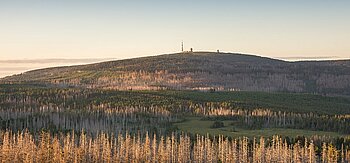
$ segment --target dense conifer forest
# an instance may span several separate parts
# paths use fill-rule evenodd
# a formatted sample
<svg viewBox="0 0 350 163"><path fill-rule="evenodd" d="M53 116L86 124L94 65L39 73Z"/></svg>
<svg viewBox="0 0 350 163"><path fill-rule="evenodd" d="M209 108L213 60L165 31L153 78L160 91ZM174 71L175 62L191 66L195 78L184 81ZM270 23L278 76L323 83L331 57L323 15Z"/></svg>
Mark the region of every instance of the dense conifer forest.
<svg viewBox="0 0 350 163"><path fill-rule="evenodd" d="M237 91L233 92L201 91L159 90L148 91L130 90L124 91L73 87L69 88L54 87L43 84L1 84L0 89L0 159L4 162L153 162L347 162L350 158L350 99L346 97L333 97L318 95L294 93L274 93ZM205 134L199 134L190 130L181 130L181 124L191 124L191 117L199 118L199 123L212 123ZM244 136L244 132L256 131L268 133L268 129L277 129L287 131L273 136L262 137L257 135L250 135ZM312 132L311 136L299 135L288 132L293 130ZM223 131L230 133L243 133L239 137L217 134ZM321 133L332 133L325 136ZM202 126L192 126L197 128Z"/></svg>

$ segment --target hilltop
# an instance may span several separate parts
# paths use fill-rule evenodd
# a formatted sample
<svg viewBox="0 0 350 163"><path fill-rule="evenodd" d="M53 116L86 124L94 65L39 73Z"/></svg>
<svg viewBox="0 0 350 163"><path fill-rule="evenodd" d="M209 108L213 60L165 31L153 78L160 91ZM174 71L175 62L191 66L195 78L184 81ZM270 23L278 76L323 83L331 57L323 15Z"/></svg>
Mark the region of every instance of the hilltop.
<svg viewBox="0 0 350 163"><path fill-rule="evenodd" d="M197 52L188 52L184 53L168 54L154 56L104 62L94 64L49 68L30 71L17 75L6 77L0 80L1 83L31 83L50 84L62 86L111 89L126 90L130 89L137 90L165 89L194 90L229 90L279 92L300 92L326 94L350 95L350 60L326 61L308 61L292 62L250 55L231 53Z"/></svg>

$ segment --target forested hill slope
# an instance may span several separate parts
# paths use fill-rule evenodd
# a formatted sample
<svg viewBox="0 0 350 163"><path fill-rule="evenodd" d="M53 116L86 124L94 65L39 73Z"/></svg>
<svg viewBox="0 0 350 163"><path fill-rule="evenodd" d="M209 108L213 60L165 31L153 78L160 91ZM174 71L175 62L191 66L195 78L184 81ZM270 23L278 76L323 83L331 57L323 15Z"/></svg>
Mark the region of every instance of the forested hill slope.
<svg viewBox="0 0 350 163"><path fill-rule="evenodd" d="M105 62L94 64L75 66L50 68L31 71L16 75L0 79L1 83L42 83L57 84L60 86L76 86L92 88L118 89L122 90L129 89L140 90L145 89L176 89L207 90L211 89L220 90L272 91L303 92L314 93L350 95L350 60L330 61L290 62L250 55L227 53L199 52L188 52L184 53L168 54L155 56L113 61Z"/></svg>

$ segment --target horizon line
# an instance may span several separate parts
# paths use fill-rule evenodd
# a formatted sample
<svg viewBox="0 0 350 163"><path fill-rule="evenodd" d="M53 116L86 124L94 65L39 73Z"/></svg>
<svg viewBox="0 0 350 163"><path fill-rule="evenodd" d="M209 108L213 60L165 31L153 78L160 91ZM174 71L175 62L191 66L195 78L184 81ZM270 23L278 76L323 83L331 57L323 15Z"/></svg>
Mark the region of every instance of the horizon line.
<svg viewBox="0 0 350 163"><path fill-rule="evenodd" d="M32 59L28 58L18 59L0 59L0 63L53 63L66 61L70 61L64 63L70 63L91 62L95 62L108 61L119 60L132 59L145 57L160 56L158 55L176 54L185 53L188 51L180 51L178 52L174 52L157 54L153 55L135 56L124 58L114 58L110 57L102 58L36 58ZM331 56L312 56L308 57L302 56L287 56L289 57L276 56L276 57L250 53L244 52L233 52L221 51L218 53L228 53L235 54L250 55L275 59L286 61L324 61L331 60L329 61L338 60L350 60L350 57L346 58L347 57ZM193 53L200 52L204 52L217 53L216 51L212 51L201 50L197 51L193 51Z"/></svg>

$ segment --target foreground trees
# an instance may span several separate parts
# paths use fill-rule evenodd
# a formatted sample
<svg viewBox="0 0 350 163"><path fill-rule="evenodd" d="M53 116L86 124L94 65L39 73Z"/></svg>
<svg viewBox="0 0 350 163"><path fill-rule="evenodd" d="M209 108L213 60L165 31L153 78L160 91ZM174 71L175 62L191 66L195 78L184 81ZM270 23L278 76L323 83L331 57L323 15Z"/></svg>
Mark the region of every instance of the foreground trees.
<svg viewBox="0 0 350 163"><path fill-rule="evenodd" d="M39 136L34 136L27 132L22 132L14 133L6 131L0 133L0 160L3 162L346 162L350 161L350 149L337 149L331 144L324 143L322 147L321 152L317 154L314 144L306 139L303 146L300 142L293 144L289 144L277 135L270 140L262 138L258 141L245 138L231 140L222 136L211 138L208 136L197 136L193 138L185 134L173 134L169 136L145 135L146 136L124 134L115 136L101 133L94 137L83 134L78 136L72 132L65 135L52 135L43 131Z"/></svg>

